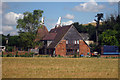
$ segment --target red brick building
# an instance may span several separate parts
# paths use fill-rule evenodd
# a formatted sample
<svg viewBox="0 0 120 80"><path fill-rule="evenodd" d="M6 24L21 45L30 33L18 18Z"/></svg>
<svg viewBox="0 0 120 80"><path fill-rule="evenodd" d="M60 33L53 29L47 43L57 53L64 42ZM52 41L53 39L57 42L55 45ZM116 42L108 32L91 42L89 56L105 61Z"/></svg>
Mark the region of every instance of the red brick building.
<svg viewBox="0 0 120 80"><path fill-rule="evenodd" d="M90 53L90 49L86 42L83 40L83 36L79 33L73 25L69 25L67 26L63 26L55 27L55 28L50 30L49 32L42 40L44 43L44 45L41 49L40 47L39 53L42 54L58 55L64 56L77 54L82 55L80 54L85 55L87 55L87 53Z"/></svg>

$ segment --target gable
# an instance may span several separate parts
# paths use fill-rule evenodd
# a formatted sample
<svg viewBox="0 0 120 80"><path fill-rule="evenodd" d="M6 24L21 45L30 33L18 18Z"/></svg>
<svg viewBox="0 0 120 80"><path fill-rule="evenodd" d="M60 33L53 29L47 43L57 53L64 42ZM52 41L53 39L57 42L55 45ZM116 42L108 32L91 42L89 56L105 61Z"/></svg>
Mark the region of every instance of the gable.
<svg viewBox="0 0 120 80"><path fill-rule="evenodd" d="M51 29L49 33L56 33L56 35L54 39L50 45L49 44L48 48L55 48L56 46L60 41L69 29L71 26L72 25L68 25L66 26L59 27L52 29Z"/></svg>
<svg viewBox="0 0 120 80"><path fill-rule="evenodd" d="M74 26L72 26L67 32L64 37L63 39L66 40L83 40L83 39L79 32L78 32Z"/></svg>

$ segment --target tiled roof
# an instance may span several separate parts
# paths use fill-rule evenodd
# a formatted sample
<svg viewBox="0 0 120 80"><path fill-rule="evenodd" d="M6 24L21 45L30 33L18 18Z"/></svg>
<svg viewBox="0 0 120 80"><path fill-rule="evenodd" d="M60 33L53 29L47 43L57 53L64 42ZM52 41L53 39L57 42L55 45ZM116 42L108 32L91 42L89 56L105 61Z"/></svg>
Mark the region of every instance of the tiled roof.
<svg viewBox="0 0 120 80"><path fill-rule="evenodd" d="M52 43L46 48L55 48L56 46L59 42L64 36L70 28L71 27L73 26L71 25L66 25L68 26L56 27L55 28L50 30L49 33L41 40L52 40ZM84 35L80 35L81 40L83 40L82 36Z"/></svg>
<svg viewBox="0 0 120 80"><path fill-rule="evenodd" d="M58 28L51 29L49 33L57 33L53 41L48 47L49 48L55 48L55 47L57 44L63 37L69 29L71 26L72 25L67 25L69 26L56 27Z"/></svg>
<svg viewBox="0 0 120 80"><path fill-rule="evenodd" d="M41 25L41 27L39 27L37 31L37 35L35 41L39 41L40 40L44 37L46 37L44 36L48 34L48 31L46 27L47 26Z"/></svg>
<svg viewBox="0 0 120 80"><path fill-rule="evenodd" d="M54 40L56 35L58 34L56 33L50 33L46 35L42 40Z"/></svg>

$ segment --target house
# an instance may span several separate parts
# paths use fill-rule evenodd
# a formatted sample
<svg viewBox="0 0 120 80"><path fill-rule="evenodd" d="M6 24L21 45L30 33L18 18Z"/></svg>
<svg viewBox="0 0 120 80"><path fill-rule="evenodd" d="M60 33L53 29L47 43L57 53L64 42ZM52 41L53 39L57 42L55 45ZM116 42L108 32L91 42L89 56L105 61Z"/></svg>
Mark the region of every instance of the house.
<svg viewBox="0 0 120 80"><path fill-rule="evenodd" d="M73 25L62 26L58 25L60 26L57 26L49 31L49 32L41 41L45 42L44 43L44 45L41 49L40 47L39 53L42 54L57 55L59 55L64 56L77 54L82 55L87 55L87 53L90 53L90 48L84 40L82 36L76 29Z"/></svg>

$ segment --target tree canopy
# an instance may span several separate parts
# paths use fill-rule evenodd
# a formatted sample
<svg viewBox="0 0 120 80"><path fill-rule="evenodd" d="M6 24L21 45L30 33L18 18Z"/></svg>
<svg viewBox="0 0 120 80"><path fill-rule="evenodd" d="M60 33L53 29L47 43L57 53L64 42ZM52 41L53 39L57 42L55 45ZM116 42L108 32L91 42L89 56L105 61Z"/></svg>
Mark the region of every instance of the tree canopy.
<svg viewBox="0 0 120 80"><path fill-rule="evenodd" d="M99 25L98 29L99 41L99 45L115 45L120 47L120 34L119 36L120 32L120 15L116 15L118 16L111 14L113 15L111 15L103 21L101 25ZM89 39L95 41L97 40L95 40L96 38L96 34L95 29L96 31L96 26L92 25L93 24L85 25L80 24L77 22L73 24L76 28L78 31L78 32L83 33L88 33L89 35Z"/></svg>
<svg viewBox="0 0 120 80"><path fill-rule="evenodd" d="M17 24L19 24L15 27L18 29L19 29L19 34L21 43L25 43L20 46L26 47L29 47L34 48L35 47L35 43L34 39L35 41L36 32L39 26L40 26L40 21L41 23L40 19L42 16L43 11L41 10L35 10L32 12L27 12L23 13L24 15L23 19L18 19Z"/></svg>

